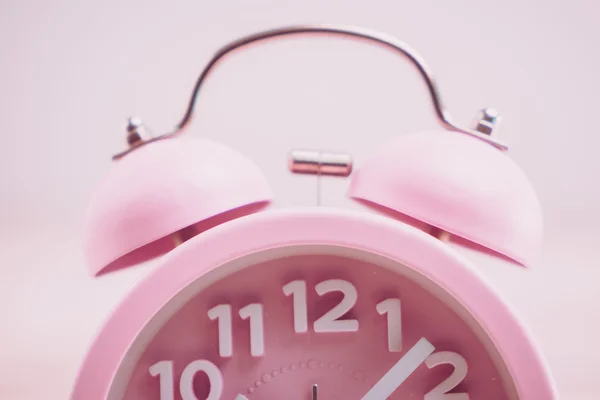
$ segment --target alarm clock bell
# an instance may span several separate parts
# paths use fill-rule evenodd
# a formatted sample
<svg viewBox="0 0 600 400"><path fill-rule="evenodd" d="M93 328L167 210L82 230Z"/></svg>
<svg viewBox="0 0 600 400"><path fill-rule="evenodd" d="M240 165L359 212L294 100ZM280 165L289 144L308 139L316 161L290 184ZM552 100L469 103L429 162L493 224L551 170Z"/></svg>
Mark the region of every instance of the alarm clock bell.
<svg viewBox="0 0 600 400"><path fill-rule="evenodd" d="M350 176L349 197L400 220L408 218L417 221L430 233L443 240L450 240L525 266L532 265L541 244L542 232L541 209L530 183L520 169L506 154L507 147L493 136L499 118L492 109L483 109L468 130L455 126L443 105L436 85L428 68L418 55L405 44L388 36L357 28L321 26L302 26L270 30L242 38L221 48L208 63L197 81L185 115L172 132L152 137L138 119L130 119L127 129L128 150L114 156L114 166L93 197L86 222L85 254L93 275L97 275L133 265L166 253L179 243L224 222L264 209L271 202L271 192L263 175L252 161L231 148L203 138L182 138L181 133L190 121L202 84L211 71L226 54L253 43L276 37L300 34L324 34L365 39L406 57L416 68L423 79L430 94L436 116L443 129L401 135L384 145ZM325 160L303 173L350 175L350 169Z"/></svg>
<svg viewBox="0 0 600 400"><path fill-rule="evenodd" d="M272 193L262 173L253 162L231 148L204 138L181 138L162 140L140 148L115 162L112 169L96 190L87 214L84 244L85 255L92 274L99 275L146 261L166 253L190 237L228 220L252 213L265 207L271 202Z"/></svg>
<svg viewBox="0 0 600 400"><path fill-rule="evenodd" d="M349 196L394 218L409 217L423 223L426 230L442 240L451 240L456 243L504 258L524 266L530 266L534 264L542 243L542 220L541 207L530 183L520 168L503 152L482 141L457 132L434 130L401 135L379 149L355 173L350 183Z"/></svg>

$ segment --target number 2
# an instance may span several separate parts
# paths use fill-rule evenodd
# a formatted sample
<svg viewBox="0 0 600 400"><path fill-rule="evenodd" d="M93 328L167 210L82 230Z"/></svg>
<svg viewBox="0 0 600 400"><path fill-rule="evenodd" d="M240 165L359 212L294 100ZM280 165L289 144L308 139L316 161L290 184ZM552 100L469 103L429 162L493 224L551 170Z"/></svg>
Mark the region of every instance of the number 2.
<svg viewBox="0 0 600 400"><path fill-rule="evenodd" d="M314 328L315 332L349 332L358 331L359 327L359 323L357 319L338 320L341 316L350 311L357 301L357 291L354 285L347 281L336 279L324 281L316 285L315 290L321 296L329 292L338 291L342 292L344 296L341 302L314 322Z"/></svg>
<svg viewBox="0 0 600 400"><path fill-rule="evenodd" d="M466 360L457 353L446 351L431 354L425 361L426 364L430 369L443 364L449 364L453 366L454 370L450 376L424 396L424 400L442 400L446 399L451 400L469 400L469 395L466 393L455 393L449 394L448 392L456 387L466 377L468 368Z"/></svg>
<svg viewBox="0 0 600 400"><path fill-rule="evenodd" d="M317 294L321 296L330 292L338 291L343 293L343 297L342 301L314 322L313 328L315 332L354 332L359 330L359 322L355 319L339 320L340 317L349 311L356 303L358 295L355 286L351 283L347 281L338 279L333 279L319 282L315 287ZM308 319L307 312L307 288L306 281L302 280L296 280L286 284L282 287L283 291L286 296L293 295L294 327L296 333L307 332Z"/></svg>

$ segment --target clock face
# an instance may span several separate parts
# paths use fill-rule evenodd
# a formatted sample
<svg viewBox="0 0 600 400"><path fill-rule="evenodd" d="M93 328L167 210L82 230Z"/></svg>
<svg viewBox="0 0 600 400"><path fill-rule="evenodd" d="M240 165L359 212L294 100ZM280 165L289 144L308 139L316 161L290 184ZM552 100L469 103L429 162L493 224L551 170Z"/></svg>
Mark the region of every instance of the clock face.
<svg viewBox="0 0 600 400"><path fill-rule="evenodd" d="M466 310L438 286L409 268L374 254L335 246L294 246L258 253L216 268L190 284L159 311L134 342L118 370L109 393L108 399L147 400L264 400L268 399L305 400L375 400L398 399L449 400L484 399L488 400L517 399L516 391L507 369L488 337Z"/></svg>

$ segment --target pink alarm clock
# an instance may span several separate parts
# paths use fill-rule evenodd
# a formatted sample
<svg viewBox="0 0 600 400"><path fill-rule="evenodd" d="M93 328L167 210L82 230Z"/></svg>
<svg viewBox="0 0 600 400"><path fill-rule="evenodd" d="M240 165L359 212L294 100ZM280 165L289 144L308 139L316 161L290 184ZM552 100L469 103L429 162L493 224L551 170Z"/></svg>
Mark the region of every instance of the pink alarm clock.
<svg viewBox="0 0 600 400"><path fill-rule="evenodd" d="M113 157L113 169L94 195L86 223L85 254L93 275L99 276L161 256L161 265L135 287L106 320L86 355L72 390L71 400L502 400L552 400L558 397L549 369L527 329L504 301L448 242L460 244L501 258L522 268L534 265L542 240L542 217L539 203L525 175L507 155L507 147L494 136L500 117L491 109L482 110L467 130L453 125L428 68L414 50L394 38L359 28L332 26L297 26L264 31L232 42L219 50L201 73L184 117L172 132L152 137L138 119L130 119L127 130L129 149ZM264 177L251 160L224 145L201 138L181 137L190 120L202 83L221 59L232 51L265 39L300 34L323 34L362 39L406 56L425 81L442 129L401 135L383 146L357 169L348 155L304 150L291 151L289 169L295 173L349 177L349 196L362 204L360 211L321 207L270 209L271 191Z"/></svg>

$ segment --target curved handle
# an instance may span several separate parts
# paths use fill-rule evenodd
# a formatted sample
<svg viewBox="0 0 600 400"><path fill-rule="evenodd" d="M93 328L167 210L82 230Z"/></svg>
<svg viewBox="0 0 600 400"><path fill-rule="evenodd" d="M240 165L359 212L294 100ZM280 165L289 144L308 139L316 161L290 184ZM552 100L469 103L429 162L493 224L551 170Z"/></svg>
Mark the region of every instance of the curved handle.
<svg viewBox="0 0 600 400"><path fill-rule="evenodd" d="M194 87L190 101L183 117L172 131L155 137L145 138L138 134L136 129L140 127L139 123L132 123L131 119L128 127L129 134L135 133L134 138L128 137L128 142L133 147L114 156L114 159L120 158L140 145L180 134L189 123L192 117L202 85L210 73L224 56L236 50L257 42L279 37L302 34L326 34L363 39L405 56L416 68L425 82L430 95L436 116L441 125L450 130L465 133L483 140L502 150L508 150L507 146L488 135L475 130L459 128L452 123L450 115L443 105L437 86L429 69L419 55L406 44L390 36L361 28L332 25L303 25L285 27L264 31L243 37L224 46L217 51L202 71Z"/></svg>

